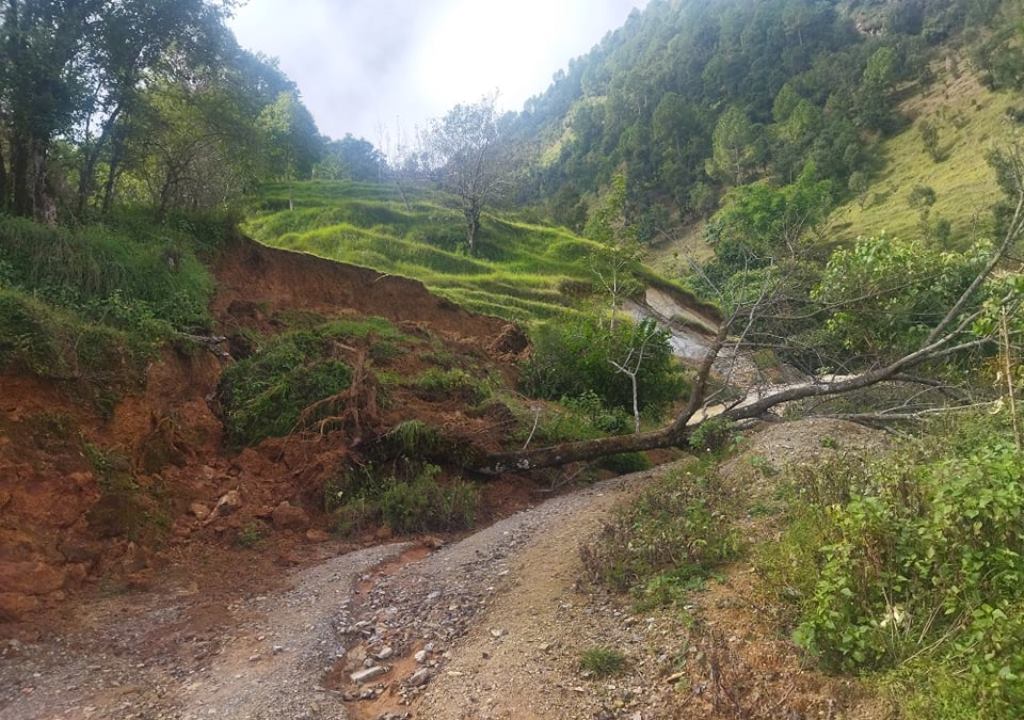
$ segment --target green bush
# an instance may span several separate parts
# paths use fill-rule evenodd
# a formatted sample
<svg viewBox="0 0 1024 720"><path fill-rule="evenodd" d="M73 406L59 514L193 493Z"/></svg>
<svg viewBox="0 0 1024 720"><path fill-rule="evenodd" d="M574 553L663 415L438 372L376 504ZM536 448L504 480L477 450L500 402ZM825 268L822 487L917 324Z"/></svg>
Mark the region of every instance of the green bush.
<svg viewBox="0 0 1024 720"><path fill-rule="evenodd" d="M912 687L919 677L944 675L960 677L960 683L935 683L931 697L916 695L913 702L925 707L972 708L964 713L921 715L931 717L1012 718L1024 703L1024 552L1024 456L1011 445L992 438L963 452L956 441L943 442L946 454L934 458L907 451L871 464L838 461L807 472L788 527L768 567L776 589L789 588L780 595L798 609L795 638L828 668L843 671L894 670L896 680Z"/></svg>
<svg viewBox="0 0 1024 720"><path fill-rule="evenodd" d="M721 563L735 556L739 547L738 538L726 513L727 500L718 486L716 477L707 473L697 475L679 472L661 481L643 492L637 500L619 511L611 522L606 524L597 540L581 549L585 569L591 579L620 592L632 592L642 607L651 607L681 601L684 593L696 587Z"/></svg>
<svg viewBox="0 0 1024 720"><path fill-rule="evenodd" d="M633 452L610 456L601 460L599 464L601 468L620 474L627 474L644 471L650 469L651 463L647 456L643 453L639 452Z"/></svg>
<svg viewBox="0 0 1024 720"><path fill-rule="evenodd" d="M615 369L610 360L623 363L632 351L636 352L652 332L654 337L646 342L645 354L638 373L638 394L641 411L656 417L684 393L685 386L679 366L674 360L666 331L657 330L648 320L637 325L621 318L612 331L607 321L597 316L583 314L534 327L532 334L533 354L523 367L522 382L525 391L532 396L550 399L581 397L589 393L596 395L605 407L632 412L632 390L629 378Z"/></svg>
<svg viewBox="0 0 1024 720"><path fill-rule="evenodd" d="M384 523L397 533L442 532L471 529L474 525L479 501L479 492L475 485L460 479L444 483L438 481L439 467L414 464L415 471L384 476L370 467L358 472L346 482L348 491L338 490L336 485L331 488L336 503L334 511L339 532L350 534L363 531L378 523Z"/></svg>

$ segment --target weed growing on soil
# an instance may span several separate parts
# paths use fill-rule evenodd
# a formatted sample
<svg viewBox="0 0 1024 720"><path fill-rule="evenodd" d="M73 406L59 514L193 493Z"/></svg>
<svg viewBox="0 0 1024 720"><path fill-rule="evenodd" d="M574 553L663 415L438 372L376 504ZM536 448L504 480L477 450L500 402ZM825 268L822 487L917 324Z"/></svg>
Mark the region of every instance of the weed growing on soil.
<svg viewBox="0 0 1024 720"><path fill-rule="evenodd" d="M412 464L401 474L383 475L370 466L355 471L348 478L331 486L332 507L338 532L345 535L357 534L383 523L398 534L468 530L474 527L480 493L474 484L458 479L443 483L438 479L440 469L432 465ZM338 489L343 483L348 489Z"/></svg>
<svg viewBox="0 0 1024 720"><path fill-rule="evenodd" d="M597 540L580 548L584 567L591 580L620 592L632 592L641 608L673 604L682 601L686 593L700 586L719 564L736 556L740 543L728 515L728 500L718 485L716 476L707 469L676 473L656 483L632 503L618 512L612 521L606 524Z"/></svg>
<svg viewBox="0 0 1024 720"><path fill-rule="evenodd" d="M461 369L442 370L438 368L430 368L411 381L411 387L424 399L433 401L456 400L471 405L479 404L492 395L490 389L482 382Z"/></svg>
<svg viewBox="0 0 1024 720"><path fill-rule="evenodd" d="M100 491L100 498L85 515L91 528L102 537L112 537L125 536L134 541L157 539L170 528L170 518L156 496L146 492L138 483L132 473L130 459L113 450L101 447L88 442L83 442L83 451L96 475Z"/></svg>
<svg viewBox="0 0 1024 720"><path fill-rule="evenodd" d="M605 647L593 647L583 652L580 661L581 669L592 674L595 678L600 679L620 675L625 669L627 664L626 657L617 650Z"/></svg>

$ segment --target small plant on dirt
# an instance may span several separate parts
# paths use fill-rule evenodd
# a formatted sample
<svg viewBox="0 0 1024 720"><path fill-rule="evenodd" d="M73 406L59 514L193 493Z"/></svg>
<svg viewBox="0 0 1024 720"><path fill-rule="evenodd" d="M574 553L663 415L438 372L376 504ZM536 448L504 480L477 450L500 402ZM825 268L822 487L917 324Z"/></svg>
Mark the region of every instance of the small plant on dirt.
<svg viewBox="0 0 1024 720"><path fill-rule="evenodd" d="M419 460L431 457L443 449L444 441L439 430L435 427L419 420L410 420L399 424L386 434L384 440L389 455L393 457L400 457Z"/></svg>
<svg viewBox="0 0 1024 720"><path fill-rule="evenodd" d="M755 455L749 458L749 462L750 466L759 472L765 478L775 477L779 471L765 456Z"/></svg>
<svg viewBox="0 0 1024 720"><path fill-rule="evenodd" d="M624 672L627 662L625 655L617 650L606 647L594 647L584 651L581 656L580 666L583 671L591 673L595 679L600 679L619 675Z"/></svg>
<svg viewBox="0 0 1024 720"><path fill-rule="evenodd" d="M482 381L478 380L465 371L460 369L443 370L436 368L430 368L417 377L412 382L412 387L422 398L434 401L440 401L456 399L467 404L476 405L490 397L491 392Z"/></svg>
<svg viewBox="0 0 1024 720"><path fill-rule="evenodd" d="M236 544L243 548L252 549L258 546L263 540L265 536L263 527L258 521L251 521L241 528L236 537Z"/></svg>
<svg viewBox="0 0 1024 720"><path fill-rule="evenodd" d="M337 530L343 534L356 534L382 523L400 534L419 532L442 532L466 530L474 527L479 501L479 492L475 485L458 478L442 483L438 478L441 470L435 466L412 463L404 463L397 474L385 475L369 466L354 472L348 479L333 483L331 487Z"/></svg>
<svg viewBox="0 0 1024 720"><path fill-rule="evenodd" d="M87 512L86 517L91 528L100 535L106 537L125 536L134 541L159 539L169 528L170 520L163 506L165 499L156 491L147 492L132 475L130 459L114 450L101 447L88 442L83 442L83 450L96 475L101 497Z"/></svg>
<svg viewBox="0 0 1024 720"><path fill-rule="evenodd" d="M649 607L677 603L689 591L700 586L719 564L736 556L740 543L729 518L729 504L714 475L706 471L698 473L678 473L658 482L642 493L636 501L619 511L611 522L607 523L596 540L580 548L583 564L590 579L620 592L632 592L640 606Z"/></svg>
<svg viewBox="0 0 1024 720"><path fill-rule="evenodd" d="M836 438L830 435L822 436L820 443L821 447L826 449L835 450L839 448L839 444Z"/></svg>

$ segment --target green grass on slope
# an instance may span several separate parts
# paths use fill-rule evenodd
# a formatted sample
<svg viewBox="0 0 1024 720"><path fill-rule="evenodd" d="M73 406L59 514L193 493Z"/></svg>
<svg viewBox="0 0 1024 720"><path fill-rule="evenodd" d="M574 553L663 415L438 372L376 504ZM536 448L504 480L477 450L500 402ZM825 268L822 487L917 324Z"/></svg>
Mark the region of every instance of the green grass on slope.
<svg viewBox="0 0 1024 720"><path fill-rule="evenodd" d="M925 186L935 190L936 200L930 211L930 221L944 219L951 223L953 237L970 237L978 221L987 218L990 207L1000 195L993 173L986 160L987 152L1010 135L1010 122L1006 115L1007 108L1021 102L1014 95L988 92L967 74L957 79L939 80L929 93L907 103L903 108L914 120L913 125L881 145L885 167L873 180L866 194L837 209L831 220L833 234L840 240L885 233L907 237L920 233L921 212L909 204L909 195L915 187ZM926 150L920 132L922 122L931 122L939 130L939 148L946 157L937 163Z"/></svg>
<svg viewBox="0 0 1024 720"><path fill-rule="evenodd" d="M441 196L419 193L408 209L393 190L382 186L340 182L296 183L292 191L296 209L288 211L288 186L270 186L242 228L259 242L286 249L300 251L421 280L433 290L470 309L514 320L548 318L568 312L580 293L590 291L594 280L587 258L598 246L566 230L504 219L494 215L485 215L477 256L464 253L464 223L460 212L444 206Z"/></svg>

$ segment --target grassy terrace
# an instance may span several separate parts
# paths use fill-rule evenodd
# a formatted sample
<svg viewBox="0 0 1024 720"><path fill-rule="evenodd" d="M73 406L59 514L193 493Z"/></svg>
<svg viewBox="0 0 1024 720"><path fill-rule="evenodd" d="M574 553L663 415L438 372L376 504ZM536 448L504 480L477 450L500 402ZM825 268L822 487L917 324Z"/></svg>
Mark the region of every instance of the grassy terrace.
<svg viewBox="0 0 1024 720"><path fill-rule="evenodd" d="M419 192L408 209L391 187L343 182L296 183L293 190L295 209L288 211L288 186L275 184L265 189L242 228L256 240L268 245L307 253L420 280L436 292L472 310L514 320L544 319L568 313L577 298L592 291L593 276L587 258L598 246L562 228L538 225L492 214L485 215L476 258L464 252L464 223L459 211L445 206L443 196ZM663 286L672 284L651 273L648 280Z"/></svg>

